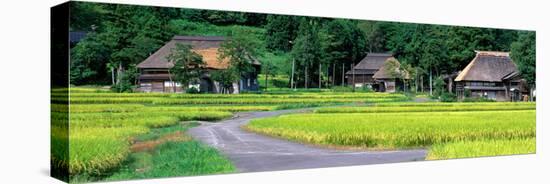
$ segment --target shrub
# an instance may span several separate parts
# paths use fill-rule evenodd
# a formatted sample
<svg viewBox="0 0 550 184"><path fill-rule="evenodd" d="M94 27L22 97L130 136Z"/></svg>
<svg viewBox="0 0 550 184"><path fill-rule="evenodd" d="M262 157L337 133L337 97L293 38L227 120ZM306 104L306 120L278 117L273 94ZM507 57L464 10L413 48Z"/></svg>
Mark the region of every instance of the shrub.
<svg viewBox="0 0 550 184"><path fill-rule="evenodd" d="M456 95L452 93L444 92L440 95L439 100L442 102L456 102Z"/></svg>
<svg viewBox="0 0 550 184"><path fill-rule="evenodd" d="M353 91L352 87L344 86L335 86L331 88L331 91L334 92L351 92Z"/></svg>
<svg viewBox="0 0 550 184"><path fill-rule="evenodd" d="M186 89L186 93L192 94L196 94L200 93L199 89L198 89L195 87L190 87Z"/></svg>

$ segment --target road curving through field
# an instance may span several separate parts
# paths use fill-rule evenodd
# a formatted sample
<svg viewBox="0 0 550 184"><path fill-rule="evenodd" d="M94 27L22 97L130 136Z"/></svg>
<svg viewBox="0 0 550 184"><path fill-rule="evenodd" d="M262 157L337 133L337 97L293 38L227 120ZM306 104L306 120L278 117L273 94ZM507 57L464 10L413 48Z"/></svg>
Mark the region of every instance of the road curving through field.
<svg viewBox="0 0 550 184"><path fill-rule="evenodd" d="M290 110L268 111L237 113L234 118L214 123L202 122L200 126L192 128L188 132L193 138L218 149L230 159L240 172L252 172L315 168L346 166L403 162L424 160L427 151L422 149L407 150L385 151L345 150L341 150L317 147L261 135L243 130L241 126L246 125L251 119L277 116L283 114L304 112L303 108L302 110Z"/></svg>

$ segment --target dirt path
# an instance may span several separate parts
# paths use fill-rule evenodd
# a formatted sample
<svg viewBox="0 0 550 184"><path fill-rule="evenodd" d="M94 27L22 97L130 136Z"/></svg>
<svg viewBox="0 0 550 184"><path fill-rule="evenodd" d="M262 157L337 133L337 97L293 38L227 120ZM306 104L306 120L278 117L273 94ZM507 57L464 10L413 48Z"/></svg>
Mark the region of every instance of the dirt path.
<svg viewBox="0 0 550 184"><path fill-rule="evenodd" d="M192 128L188 132L192 137L200 141L216 148L229 157L240 172L274 171L279 170L332 167L401 162L408 161L425 160L426 150L381 151L357 151L337 150L320 148L265 136L245 131L240 128L243 125L247 124L251 119L274 116L287 113L295 113L301 110L283 110L277 111L238 113L235 118L215 123L204 123L200 126Z"/></svg>

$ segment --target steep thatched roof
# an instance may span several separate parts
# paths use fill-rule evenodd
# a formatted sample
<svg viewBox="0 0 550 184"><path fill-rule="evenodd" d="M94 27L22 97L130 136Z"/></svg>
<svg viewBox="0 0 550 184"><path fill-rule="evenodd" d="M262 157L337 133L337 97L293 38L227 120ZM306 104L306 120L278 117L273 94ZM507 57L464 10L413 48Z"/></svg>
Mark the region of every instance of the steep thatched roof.
<svg viewBox="0 0 550 184"><path fill-rule="evenodd" d="M206 65L206 68L215 69L224 69L228 68L230 59L226 58L219 62L218 55L218 49L223 41L225 41L225 37L215 36L175 36L175 37L154 53L145 60L137 65L138 68L144 68L167 69L173 67L173 64L166 59L166 58L170 53L172 49L176 47L176 43L187 44L191 45L192 51L202 56L202 58ZM259 65L260 63L255 59L253 64Z"/></svg>
<svg viewBox="0 0 550 184"><path fill-rule="evenodd" d="M518 71L516 66L511 59L508 52L484 51L476 51L476 55L474 59L463 69L455 79L455 81L473 81L496 82L500 82L506 77L517 74Z"/></svg>
<svg viewBox="0 0 550 184"><path fill-rule="evenodd" d="M401 67L400 66L400 62L396 59L392 57L393 58L388 58L384 63L380 69L375 73L374 72L373 78L376 79L393 79L396 77L391 76L389 72L388 71L390 70L386 68L389 66L385 64L391 61L390 60L390 59L394 59L396 62L396 67ZM409 79L410 77L408 73L406 71L404 79ZM397 71L398 69L396 68L396 72L403 72L401 71Z"/></svg>
<svg viewBox="0 0 550 184"><path fill-rule="evenodd" d="M387 59L392 58L393 58L392 54L384 53L368 53L366 57L364 58L357 64L353 67L355 74L373 74L377 72L384 64ZM353 74L352 70L350 70L345 73L347 74Z"/></svg>

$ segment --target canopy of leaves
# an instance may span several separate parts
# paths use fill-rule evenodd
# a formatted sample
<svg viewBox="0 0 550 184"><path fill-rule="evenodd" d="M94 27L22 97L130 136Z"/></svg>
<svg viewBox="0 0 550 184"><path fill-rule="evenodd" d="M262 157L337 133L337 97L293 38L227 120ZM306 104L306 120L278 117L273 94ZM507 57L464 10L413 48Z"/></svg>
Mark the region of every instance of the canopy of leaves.
<svg viewBox="0 0 550 184"><path fill-rule="evenodd" d="M263 47L263 43L259 40L249 36L249 31L245 29L235 29L231 37L222 43L219 49L219 54L218 58L220 61L224 59L229 59L229 64L237 73L242 74L250 72L256 72L253 64L257 58L258 58L263 54L261 48Z"/></svg>
<svg viewBox="0 0 550 184"><path fill-rule="evenodd" d="M512 51L512 56L523 74L530 83L534 83L535 74L534 43L534 32L519 33L515 30L492 29L456 26L449 26L388 22L382 22L278 15L176 8L78 2L73 2L71 8L70 31L84 31L89 34L71 49L71 84L106 84L111 82L111 67L118 71L127 71L157 50L175 35L200 36L224 36L231 38L222 48L222 58L231 58L231 64L238 73L254 71L249 62L254 58L266 59L262 55L274 56L278 66L273 73L290 73L293 59L297 62L295 76L299 84L303 84L306 69L313 80L317 79L319 64L330 67L331 74L337 78L332 81L340 81L343 68L345 73L353 63L357 63L369 52L389 52L394 54L402 65L414 67L419 75L426 75L430 70L436 75L457 72L466 66L475 55L474 50ZM128 75L125 80L135 81L134 75Z"/></svg>
<svg viewBox="0 0 550 184"><path fill-rule="evenodd" d="M535 32L521 32L517 41L512 44L511 49L511 57L518 67L518 69L522 75L523 79L524 77L530 85L535 85L536 81L536 37Z"/></svg>
<svg viewBox="0 0 550 184"><path fill-rule="evenodd" d="M204 63L202 56L192 51L190 45L177 43L175 48L172 49L170 54L167 56L167 60L175 65L170 69L171 75L172 73L173 79L171 80L177 81L185 87L188 83L193 82L198 82Z"/></svg>

